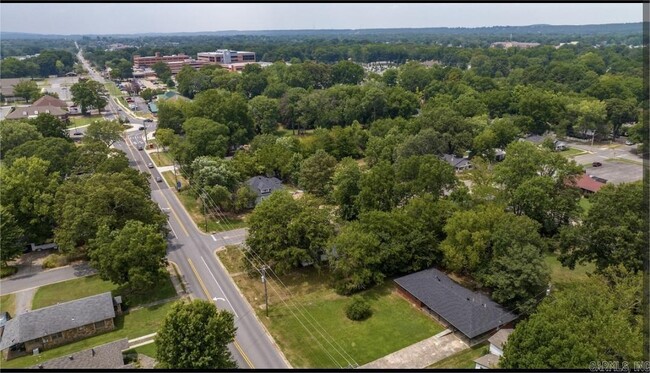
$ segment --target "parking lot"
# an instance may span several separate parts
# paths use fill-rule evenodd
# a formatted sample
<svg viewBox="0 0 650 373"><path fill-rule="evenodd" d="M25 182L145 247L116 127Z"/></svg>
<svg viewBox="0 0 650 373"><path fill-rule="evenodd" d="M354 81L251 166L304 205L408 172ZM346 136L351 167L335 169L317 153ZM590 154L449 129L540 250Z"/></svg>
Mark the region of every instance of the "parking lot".
<svg viewBox="0 0 650 373"><path fill-rule="evenodd" d="M635 154L636 145L627 145L619 143L593 145L578 143L569 143L570 147L585 151L588 153L572 157L578 164L583 165L587 174L606 179L608 183L617 184L642 180L643 176L643 162L642 158ZM598 167L593 167L593 162L598 162L603 165Z"/></svg>
<svg viewBox="0 0 650 373"><path fill-rule="evenodd" d="M39 84L40 88L44 88L45 90L50 92L57 93L60 99L64 101L71 102L72 98L70 91L70 87L74 84L78 82L78 77L60 77L56 78L50 78L46 79Z"/></svg>

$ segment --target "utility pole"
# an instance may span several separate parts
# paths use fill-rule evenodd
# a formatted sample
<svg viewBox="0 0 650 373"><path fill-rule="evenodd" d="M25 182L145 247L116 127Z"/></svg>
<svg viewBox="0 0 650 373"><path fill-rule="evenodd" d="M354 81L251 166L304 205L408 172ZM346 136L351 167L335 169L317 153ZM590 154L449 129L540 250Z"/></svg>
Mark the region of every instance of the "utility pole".
<svg viewBox="0 0 650 373"><path fill-rule="evenodd" d="M202 194L201 197L203 205L203 211L205 223L205 230L207 234L208 232L208 225L206 207L205 198L206 198L205 194Z"/></svg>
<svg viewBox="0 0 650 373"><path fill-rule="evenodd" d="M267 290L266 273L267 266L265 265L261 267L262 274L261 278L264 285L265 296L266 314L267 318L269 316L268 313L268 294Z"/></svg>

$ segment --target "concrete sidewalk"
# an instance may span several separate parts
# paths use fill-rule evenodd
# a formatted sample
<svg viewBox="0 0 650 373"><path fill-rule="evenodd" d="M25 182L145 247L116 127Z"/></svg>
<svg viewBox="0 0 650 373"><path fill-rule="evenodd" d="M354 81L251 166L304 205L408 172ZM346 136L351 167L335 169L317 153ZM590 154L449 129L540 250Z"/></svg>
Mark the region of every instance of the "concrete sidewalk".
<svg viewBox="0 0 650 373"><path fill-rule="evenodd" d="M422 369L427 367L436 362L470 347L453 334L450 330L446 330L434 336L397 351L360 367L363 369Z"/></svg>

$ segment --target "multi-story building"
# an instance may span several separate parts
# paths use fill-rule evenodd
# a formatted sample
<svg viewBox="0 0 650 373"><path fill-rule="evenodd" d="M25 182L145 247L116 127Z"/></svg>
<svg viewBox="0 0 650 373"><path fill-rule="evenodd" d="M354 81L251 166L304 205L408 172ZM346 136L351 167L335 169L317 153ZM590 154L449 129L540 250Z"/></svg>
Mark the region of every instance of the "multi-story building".
<svg viewBox="0 0 650 373"><path fill-rule="evenodd" d="M237 51L225 49L219 49L214 52L201 52L197 54L197 60L202 61L211 62L209 63L227 64L243 62L256 62L255 52L241 51Z"/></svg>
<svg viewBox="0 0 650 373"><path fill-rule="evenodd" d="M190 59L190 57L184 54L173 55L169 56L161 56L159 52L156 52L154 56L144 56L134 55L133 60L134 68L150 67L159 62L164 62L169 64L171 62L181 62Z"/></svg>

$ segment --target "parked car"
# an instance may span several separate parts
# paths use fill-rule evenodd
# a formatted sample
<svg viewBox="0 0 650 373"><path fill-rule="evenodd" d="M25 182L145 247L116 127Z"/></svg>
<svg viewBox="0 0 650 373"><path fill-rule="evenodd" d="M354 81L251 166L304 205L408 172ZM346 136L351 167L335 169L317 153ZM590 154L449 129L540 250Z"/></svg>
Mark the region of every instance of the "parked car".
<svg viewBox="0 0 650 373"><path fill-rule="evenodd" d="M625 145L626 145L630 146L635 144L633 141L629 140L628 139L625 143Z"/></svg>
<svg viewBox="0 0 650 373"><path fill-rule="evenodd" d="M76 131L72 134L75 136L82 136L83 134L83 133L79 131Z"/></svg>
<svg viewBox="0 0 650 373"><path fill-rule="evenodd" d="M153 163L150 162L147 164L148 168L154 168L154 167Z"/></svg>
<svg viewBox="0 0 650 373"><path fill-rule="evenodd" d="M146 129L145 128L144 126L140 126L139 129L140 130L142 131Z"/></svg>
<svg viewBox="0 0 650 373"><path fill-rule="evenodd" d="M602 166L602 163L600 162L593 162L592 165L594 167L598 167Z"/></svg>
<svg viewBox="0 0 650 373"><path fill-rule="evenodd" d="M151 123L154 121L151 119L147 119L143 120L143 123Z"/></svg>

